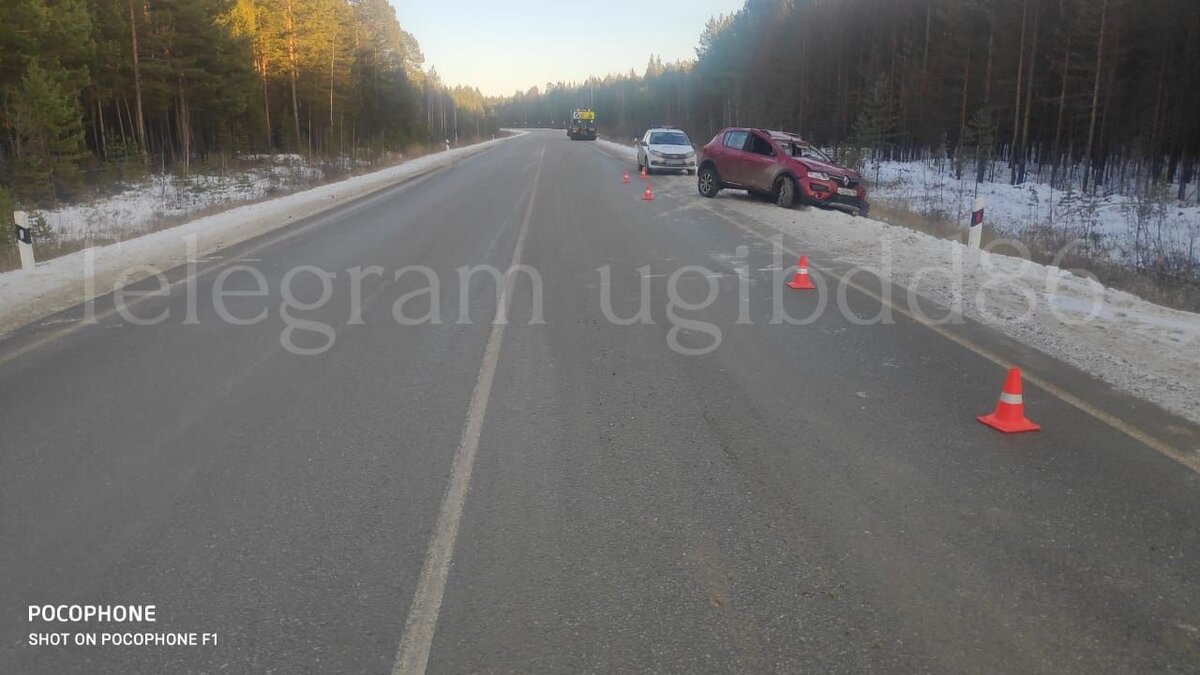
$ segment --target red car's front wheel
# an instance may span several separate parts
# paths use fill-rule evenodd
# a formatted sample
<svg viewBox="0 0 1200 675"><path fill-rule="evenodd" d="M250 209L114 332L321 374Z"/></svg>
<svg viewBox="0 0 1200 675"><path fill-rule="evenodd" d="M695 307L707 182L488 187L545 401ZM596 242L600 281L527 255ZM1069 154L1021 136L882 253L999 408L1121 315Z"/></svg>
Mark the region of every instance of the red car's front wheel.
<svg viewBox="0 0 1200 675"><path fill-rule="evenodd" d="M698 191L703 197L710 198L716 197L721 189L721 185L719 177L715 169L712 165L705 165L699 170L698 179Z"/></svg>
<svg viewBox="0 0 1200 675"><path fill-rule="evenodd" d="M792 208L796 200L796 185L794 180L788 176L783 176L777 180L775 192L775 201L776 205L782 208L788 209Z"/></svg>

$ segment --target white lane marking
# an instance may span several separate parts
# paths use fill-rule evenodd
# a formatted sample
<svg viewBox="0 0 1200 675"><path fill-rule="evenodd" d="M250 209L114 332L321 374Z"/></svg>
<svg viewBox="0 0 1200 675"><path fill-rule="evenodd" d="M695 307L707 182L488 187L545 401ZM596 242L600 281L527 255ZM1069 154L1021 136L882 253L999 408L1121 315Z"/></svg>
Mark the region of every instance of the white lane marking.
<svg viewBox="0 0 1200 675"><path fill-rule="evenodd" d="M476 384L472 395L464 428L452 464L450 479L440 508L433 535L422 568L392 671L393 675L422 675L426 670L469 485L507 322L508 306L515 280L513 270L521 263L525 241L531 220L545 152L543 147L538 163L525 215L518 234L511 264L508 269Z"/></svg>

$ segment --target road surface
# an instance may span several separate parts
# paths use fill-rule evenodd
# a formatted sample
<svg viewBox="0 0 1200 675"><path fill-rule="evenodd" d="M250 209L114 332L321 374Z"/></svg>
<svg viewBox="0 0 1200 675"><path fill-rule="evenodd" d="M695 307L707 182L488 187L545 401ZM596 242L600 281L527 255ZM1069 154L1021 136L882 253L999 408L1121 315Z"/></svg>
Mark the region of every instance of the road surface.
<svg viewBox="0 0 1200 675"><path fill-rule="evenodd" d="M0 673L365 672L864 672L1001 673L1200 672L1200 481L1195 471L1036 387L1027 387L1026 406L1045 431L1019 436L995 434L974 419L995 404L1004 371L979 354L908 319L862 326L881 303L854 288L805 326L770 322L777 303L794 318L814 314L817 295L780 291L781 270L766 235L722 212L721 199L697 209L693 177L652 177L657 199L641 202L642 184L621 184L622 162L593 143L571 142L560 132L534 132L442 170L168 273L170 293L139 298L121 317L111 295L96 302L94 324L79 326L82 306L10 336L0 349ZM63 647L27 645L31 632L215 632L217 646ZM156 605L157 622L129 625L31 624L26 607L36 604ZM1107 391L1062 364L1047 364L1059 386L1086 399L1093 389L1125 423L1187 436L1195 427ZM486 269L462 284L460 267L518 265L537 273L515 272L502 294ZM1002 354L1027 354L987 329L968 325L965 336ZM247 293L212 301L215 285Z"/></svg>

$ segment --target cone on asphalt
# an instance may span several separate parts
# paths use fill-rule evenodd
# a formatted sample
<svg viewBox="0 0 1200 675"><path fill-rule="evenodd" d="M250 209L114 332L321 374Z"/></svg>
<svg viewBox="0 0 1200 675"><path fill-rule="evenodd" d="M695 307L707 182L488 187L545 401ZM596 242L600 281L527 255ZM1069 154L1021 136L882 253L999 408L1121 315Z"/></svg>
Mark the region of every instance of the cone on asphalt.
<svg viewBox="0 0 1200 675"><path fill-rule="evenodd" d="M1001 395L994 412L988 415L980 416L977 419L984 424L1005 433L1016 433L1040 430L1040 426L1025 418L1023 403L1021 370L1013 366L1009 371Z"/></svg>
<svg viewBox="0 0 1200 675"><path fill-rule="evenodd" d="M642 197L642 201L654 201L654 196L652 192L651 187L647 182L645 191Z"/></svg>
<svg viewBox="0 0 1200 675"><path fill-rule="evenodd" d="M648 177L648 175L647 170L645 166L642 166L640 170L640 177L644 179Z"/></svg>
<svg viewBox="0 0 1200 675"><path fill-rule="evenodd" d="M623 175L622 183L627 184L631 183L631 180L628 171L626 170Z"/></svg>
<svg viewBox="0 0 1200 675"><path fill-rule="evenodd" d="M799 258L797 265L797 270L792 279L786 286L795 290L815 290L816 288L809 277L808 268L807 257L802 255Z"/></svg>

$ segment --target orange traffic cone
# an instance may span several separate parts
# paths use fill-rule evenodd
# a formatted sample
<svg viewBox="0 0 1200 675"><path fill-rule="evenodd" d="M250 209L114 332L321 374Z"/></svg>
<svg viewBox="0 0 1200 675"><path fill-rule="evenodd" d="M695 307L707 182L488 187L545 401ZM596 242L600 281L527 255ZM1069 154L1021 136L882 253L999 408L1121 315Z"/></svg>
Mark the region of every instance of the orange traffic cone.
<svg viewBox="0 0 1200 675"><path fill-rule="evenodd" d="M793 278L787 285L790 288L797 290L815 290L816 288L809 277L808 270L807 257L802 255L799 259L797 265L797 270Z"/></svg>
<svg viewBox="0 0 1200 675"><path fill-rule="evenodd" d="M644 179L648 177L647 170L645 166L642 166L640 172L640 177Z"/></svg>
<svg viewBox="0 0 1200 675"><path fill-rule="evenodd" d="M645 191L642 197L642 201L654 201L654 196L652 192L651 187L647 182Z"/></svg>
<svg viewBox="0 0 1200 675"><path fill-rule="evenodd" d="M627 184L631 183L631 180L628 171L626 170L623 175L622 183Z"/></svg>
<svg viewBox="0 0 1200 675"><path fill-rule="evenodd" d="M1014 433L1040 430L1040 426L1025 418L1023 405L1021 369L1014 367L1009 370L998 404L992 414L978 417L979 422L1005 433Z"/></svg>

